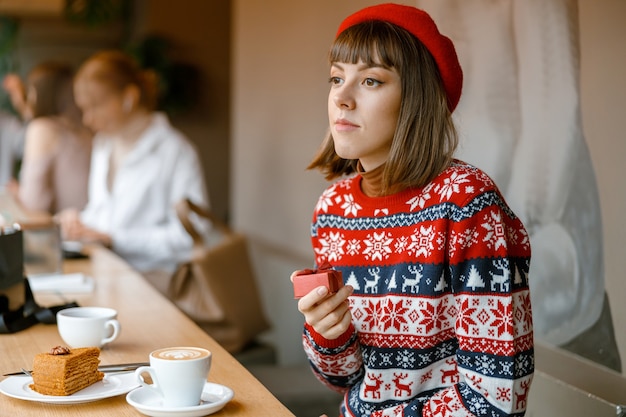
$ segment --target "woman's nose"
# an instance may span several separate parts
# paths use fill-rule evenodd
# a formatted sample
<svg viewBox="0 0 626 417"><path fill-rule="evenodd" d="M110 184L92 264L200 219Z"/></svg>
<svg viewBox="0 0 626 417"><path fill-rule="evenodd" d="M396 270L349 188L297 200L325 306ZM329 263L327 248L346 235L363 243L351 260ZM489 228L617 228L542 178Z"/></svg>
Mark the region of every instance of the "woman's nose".
<svg viewBox="0 0 626 417"><path fill-rule="evenodd" d="M354 96L351 91L349 87L344 85L342 88L335 90L333 98L333 102L337 107L347 109L353 109L355 106L355 101Z"/></svg>

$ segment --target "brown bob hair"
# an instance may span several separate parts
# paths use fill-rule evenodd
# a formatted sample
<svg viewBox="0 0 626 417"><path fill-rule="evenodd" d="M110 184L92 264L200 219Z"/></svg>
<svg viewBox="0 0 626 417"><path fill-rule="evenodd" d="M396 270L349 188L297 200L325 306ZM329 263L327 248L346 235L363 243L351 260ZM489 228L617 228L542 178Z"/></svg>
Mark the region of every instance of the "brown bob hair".
<svg viewBox="0 0 626 417"><path fill-rule="evenodd" d="M48 61L39 64L32 69L27 76L28 102L33 118L51 116L57 116L63 114L67 114L78 111L74 101L72 84L74 74L73 69L70 65L60 62Z"/></svg>
<svg viewBox="0 0 626 417"><path fill-rule="evenodd" d="M401 80L401 106L397 124L388 159L385 164L382 181L382 194L410 187L423 187L444 170L450 163L458 143L458 136L448 106L446 93L436 64L431 54L417 38L404 29L385 21L367 21L347 28L333 42L329 54L329 63L341 62L355 64L361 61L369 65L377 64L397 71ZM343 159L336 154L332 135L329 130L316 155L306 169L319 169L328 181L356 172L358 160Z"/></svg>

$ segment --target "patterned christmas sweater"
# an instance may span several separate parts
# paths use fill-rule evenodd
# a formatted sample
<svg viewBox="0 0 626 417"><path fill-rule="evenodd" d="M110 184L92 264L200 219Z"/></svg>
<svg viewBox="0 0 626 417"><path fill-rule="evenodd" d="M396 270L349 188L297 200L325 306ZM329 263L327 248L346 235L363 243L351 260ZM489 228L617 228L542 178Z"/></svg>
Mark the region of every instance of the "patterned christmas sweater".
<svg viewBox="0 0 626 417"><path fill-rule="evenodd" d="M316 206L312 226L312 240L317 266L327 261L343 274L345 283L355 288L349 300L352 320L351 328L337 340L327 340L305 323L303 345L315 375L328 386L345 394L341 407L341 416L524 416L534 369L532 319L527 275L530 259L529 237L523 225L506 204L492 180L480 170L458 160L425 187L408 189L390 196L369 198L360 191L360 175L338 181L322 194Z"/></svg>

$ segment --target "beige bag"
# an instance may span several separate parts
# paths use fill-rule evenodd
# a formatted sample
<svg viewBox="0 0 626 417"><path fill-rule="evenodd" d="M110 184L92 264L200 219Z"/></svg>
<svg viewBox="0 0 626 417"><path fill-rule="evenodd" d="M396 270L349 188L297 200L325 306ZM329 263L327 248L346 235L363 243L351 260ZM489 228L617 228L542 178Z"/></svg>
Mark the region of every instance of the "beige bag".
<svg viewBox="0 0 626 417"><path fill-rule="evenodd" d="M244 235L234 232L212 213L197 206L188 200L182 200L176 207L179 219L193 240L193 252L191 261L180 266L171 279L167 293L168 297L183 311L227 350L232 353L240 352L261 333L270 327L263 310L248 252L246 239ZM224 235L216 245L207 246L189 219L190 211L208 219Z"/></svg>

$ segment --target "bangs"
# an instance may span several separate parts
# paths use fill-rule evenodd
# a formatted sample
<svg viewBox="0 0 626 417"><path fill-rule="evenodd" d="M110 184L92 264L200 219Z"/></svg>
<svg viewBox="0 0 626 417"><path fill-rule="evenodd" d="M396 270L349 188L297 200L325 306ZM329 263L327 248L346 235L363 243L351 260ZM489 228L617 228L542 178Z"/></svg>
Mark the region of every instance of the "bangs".
<svg viewBox="0 0 626 417"><path fill-rule="evenodd" d="M448 106L448 98L435 60L425 45L408 31L389 22L374 20L353 25L342 31L331 45L328 57L330 65L337 63L354 64L361 62L371 67L380 66L398 73L401 83L401 103L399 115L388 159L383 174L383 194L399 187L423 187L450 164L459 139ZM332 135L328 133L319 152L307 169L317 168L324 172L327 181L357 172L357 160L346 160L336 155Z"/></svg>
<svg viewBox="0 0 626 417"><path fill-rule="evenodd" d="M403 36L395 25L382 21L368 21L350 27L343 31L336 39L332 45L329 54L329 63L339 62L355 64L361 61L369 66L378 65L388 68L399 67L402 61L402 52L398 46L399 45L398 38Z"/></svg>

